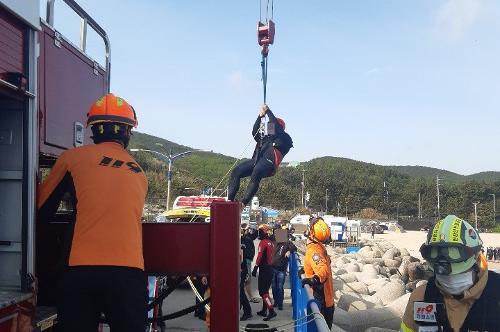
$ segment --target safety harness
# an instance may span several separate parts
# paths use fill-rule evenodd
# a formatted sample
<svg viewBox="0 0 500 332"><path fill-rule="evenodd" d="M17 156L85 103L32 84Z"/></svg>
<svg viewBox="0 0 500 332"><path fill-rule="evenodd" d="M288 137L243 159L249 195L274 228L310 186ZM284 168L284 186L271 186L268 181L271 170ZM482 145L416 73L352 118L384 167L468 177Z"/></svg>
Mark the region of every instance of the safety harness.
<svg viewBox="0 0 500 332"><path fill-rule="evenodd" d="M475 301L468 314L459 332L467 332L472 331L487 332L500 331L500 274L488 271L488 282L479 299ZM425 332L431 332L435 331L444 332L454 332L449 323L444 302L443 296L435 283L435 277L432 277L427 284L423 302L414 302L414 320L420 326L418 331Z"/></svg>

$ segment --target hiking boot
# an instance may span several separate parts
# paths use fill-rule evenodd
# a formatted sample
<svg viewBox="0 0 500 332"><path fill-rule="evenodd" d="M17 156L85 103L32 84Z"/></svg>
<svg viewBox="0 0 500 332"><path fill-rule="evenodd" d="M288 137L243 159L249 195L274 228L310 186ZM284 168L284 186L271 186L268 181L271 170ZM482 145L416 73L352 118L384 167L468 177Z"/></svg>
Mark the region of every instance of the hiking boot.
<svg viewBox="0 0 500 332"><path fill-rule="evenodd" d="M245 321L253 317L251 313L245 313L241 316L240 321Z"/></svg>
<svg viewBox="0 0 500 332"><path fill-rule="evenodd" d="M262 310L257 312L257 315L264 317L267 317L267 310L265 309Z"/></svg>
<svg viewBox="0 0 500 332"><path fill-rule="evenodd" d="M264 321L268 321L277 316L277 313L273 310L269 312L268 316L263 319Z"/></svg>

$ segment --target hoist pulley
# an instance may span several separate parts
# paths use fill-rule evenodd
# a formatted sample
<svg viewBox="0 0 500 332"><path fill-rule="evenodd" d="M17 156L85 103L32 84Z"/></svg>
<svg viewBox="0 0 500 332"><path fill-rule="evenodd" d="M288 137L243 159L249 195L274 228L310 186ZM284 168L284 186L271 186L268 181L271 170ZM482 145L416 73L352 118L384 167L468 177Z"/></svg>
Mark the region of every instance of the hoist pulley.
<svg viewBox="0 0 500 332"><path fill-rule="evenodd" d="M272 45L274 41L275 29L275 24L272 20L268 20L266 24L260 21L257 24L257 33L258 43L262 48L261 52L263 57L267 57L269 50L269 45Z"/></svg>

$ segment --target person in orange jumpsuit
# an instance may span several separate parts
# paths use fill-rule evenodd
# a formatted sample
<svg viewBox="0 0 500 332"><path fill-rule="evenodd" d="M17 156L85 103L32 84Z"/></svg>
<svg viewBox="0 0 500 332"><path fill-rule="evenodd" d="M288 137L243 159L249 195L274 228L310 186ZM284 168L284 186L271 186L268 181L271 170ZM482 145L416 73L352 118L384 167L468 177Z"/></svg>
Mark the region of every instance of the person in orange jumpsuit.
<svg viewBox="0 0 500 332"><path fill-rule="evenodd" d="M306 251L303 268L305 276L302 280L302 286L308 284L313 289L314 299L318 302L322 314L329 328L331 328L333 323L334 305L334 298L333 279L331 267L331 260L327 253L324 243L330 240L331 235L330 228L322 218L311 219L305 235L307 236Z"/></svg>
<svg viewBox="0 0 500 332"><path fill-rule="evenodd" d="M144 332L147 324L147 277L144 272L141 218L148 186L145 174L126 149L131 135L131 130L137 123L135 110L123 99L108 93L92 105L88 115L87 126L91 126L94 144L79 147L65 151L59 157L45 181L40 185L37 199L39 217L46 218L55 214L63 195L71 192L75 201L76 219L68 231L69 245L65 257L64 268L59 282L57 299L58 319L58 332L80 332L97 331L100 315L104 313L112 331L129 332Z"/></svg>

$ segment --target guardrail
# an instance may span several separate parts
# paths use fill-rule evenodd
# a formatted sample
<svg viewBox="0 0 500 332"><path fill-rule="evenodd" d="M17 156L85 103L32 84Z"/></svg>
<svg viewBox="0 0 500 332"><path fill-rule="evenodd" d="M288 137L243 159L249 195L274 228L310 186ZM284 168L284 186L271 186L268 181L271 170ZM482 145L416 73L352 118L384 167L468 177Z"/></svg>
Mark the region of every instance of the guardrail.
<svg viewBox="0 0 500 332"><path fill-rule="evenodd" d="M78 45L80 51L88 57L90 57L87 53L87 29L89 25L103 40L105 48L105 70L107 75L108 91L109 93L110 82L111 60L111 49L109 37L106 32L75 0L61 0L80 17L80 45ZM47 0L46 18L45 22L54 30L55 1L57 0ZM94 61L96 66L97 66L97 62Z"/></svg>
<svg viewBox="0 0 500 332"><path fill-rule="evenodd" d="M301 286L301 278L299 275L299 270L302 266L296 253L291 253L289 260L289 273L291 289L293 319L296 323L294 331L297 332L328 332L330 331L323 316L320 313L319 305L315 300L313 296L313 292L309 285Z"/></svg>

